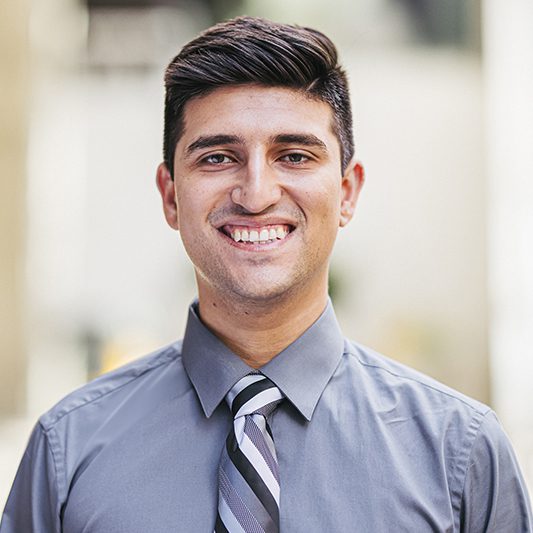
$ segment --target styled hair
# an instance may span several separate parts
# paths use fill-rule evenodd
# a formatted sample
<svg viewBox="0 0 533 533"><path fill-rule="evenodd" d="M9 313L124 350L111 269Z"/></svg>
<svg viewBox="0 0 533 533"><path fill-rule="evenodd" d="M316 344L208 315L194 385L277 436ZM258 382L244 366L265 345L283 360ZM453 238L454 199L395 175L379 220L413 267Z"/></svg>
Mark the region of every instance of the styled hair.
<svg viewBox="0 0 533 533"><path fill-rule="evenodd" d="M328 103L333 112L333 128L340 144L343 173L354 152L351 105L346 74L339 65L337 50L330 39L317 30L293 25L275 23L261 18L239 17L211 27L184 46L180 53L170 62L165 73L165 108L163 157L172 177L174 172L173 163L176 146L183 132L185 104L191 99L206 94L220 87L250 84L254 84L270 87L285 87L297 90L311 98Z"/></svg>

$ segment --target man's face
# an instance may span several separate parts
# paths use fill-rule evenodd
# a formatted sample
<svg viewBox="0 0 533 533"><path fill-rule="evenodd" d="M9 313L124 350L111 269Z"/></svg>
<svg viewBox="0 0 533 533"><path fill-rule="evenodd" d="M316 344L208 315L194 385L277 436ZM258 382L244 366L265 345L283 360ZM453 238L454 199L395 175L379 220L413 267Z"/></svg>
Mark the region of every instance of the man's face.
<svg viewBox="0 0 533 533"><path fill-rule="evenodd" d="M327 285L328 262L338 229L351 218L363 177L361 166L352 164L342 176L339 143L332 129L332 111L326 103L310 99L291 89L247 85L222 88L188 102L185 108L183 133L176 146L173 183L164 164L158 168L158 182L168 223L180 232L185 247L195 267L200 297L205 294L263 302L304 291L324 291Z"/></svg>

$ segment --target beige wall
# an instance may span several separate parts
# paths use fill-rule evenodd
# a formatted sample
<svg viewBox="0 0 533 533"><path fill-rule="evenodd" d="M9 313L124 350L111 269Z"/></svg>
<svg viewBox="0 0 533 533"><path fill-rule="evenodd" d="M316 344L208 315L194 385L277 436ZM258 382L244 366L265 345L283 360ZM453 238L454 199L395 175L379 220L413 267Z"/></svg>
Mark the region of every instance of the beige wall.
<svg viewBox="0 0 533 533"><path fill-rule="evenodd" d="M532 392L533 360L532 354L533 338L533 183L533 101L533 3L529 0L514 0L508 3L497 0L485 0L484 5L484 62L486 125L486 152L489 192L488 205L490 324L491 372L494 406L513 442L527 480L533 490L533 396Z"/></svg>
<svg viewBox="0 0 533 533"><path fill-rule="evenodd" d="M25 170L27 130L27 70L29 61L28 26L28 2L24 0L3 0L0 4L0 258L0 415L21 413L24 409L26 362L24 335L24 234L26 174Z"/></svg>

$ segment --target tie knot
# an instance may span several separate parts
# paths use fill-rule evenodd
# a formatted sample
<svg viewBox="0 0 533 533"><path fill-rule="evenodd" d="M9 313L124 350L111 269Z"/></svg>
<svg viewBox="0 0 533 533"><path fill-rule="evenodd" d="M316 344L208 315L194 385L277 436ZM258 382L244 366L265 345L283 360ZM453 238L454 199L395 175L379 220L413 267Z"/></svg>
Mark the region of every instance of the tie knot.
<svg viewBox="0 0 533 533"><path fill-rule="evenodd" d="M273 411L282 400L284 396L275 384L266 377L261 374L250 374L245 376L235 384L226 396L226 400L235 418L247 415L256 414L260 414L266 417Z"/></svg>

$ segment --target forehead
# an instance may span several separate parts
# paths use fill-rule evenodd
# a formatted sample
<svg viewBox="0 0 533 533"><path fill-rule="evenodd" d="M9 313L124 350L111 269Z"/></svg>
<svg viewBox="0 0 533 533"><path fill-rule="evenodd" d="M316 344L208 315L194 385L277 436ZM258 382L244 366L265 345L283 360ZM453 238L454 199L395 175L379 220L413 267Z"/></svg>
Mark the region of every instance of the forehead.
<svg viewBox="0 0 533 533"><path fill-rule="evenodd" d="M326 143L338 144L334 133L333 112L327 103L308 97L300 91L283 87L267 87L254 85L219 87L207 94L188 101L184 110L184 129L177 146L184 145L196 136L226 133L256 139L271 137L280 133L310 133L315 135Z"/></svg>

